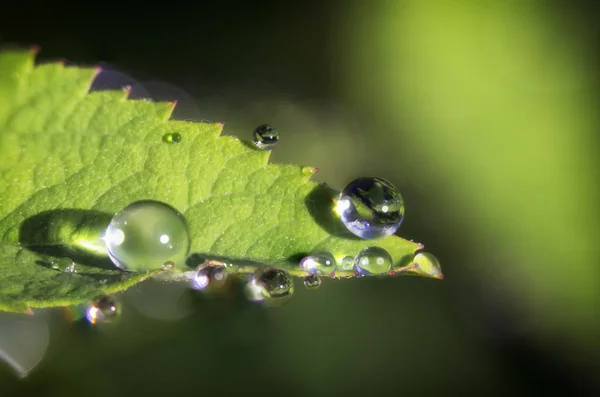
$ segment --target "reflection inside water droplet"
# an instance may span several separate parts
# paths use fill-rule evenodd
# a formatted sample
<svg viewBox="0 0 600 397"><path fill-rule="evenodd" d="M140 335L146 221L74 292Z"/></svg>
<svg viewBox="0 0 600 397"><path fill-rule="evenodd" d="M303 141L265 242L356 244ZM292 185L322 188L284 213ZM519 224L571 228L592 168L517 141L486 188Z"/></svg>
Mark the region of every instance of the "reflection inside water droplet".
<svg viewBox="0 0 600 397"><path fill-rule="evenodd" d="M110 322L117 318L120 313L120 304L114 297L107 295L103 295L94 299L87 308L85 316L89 323L94 324Z"/></svg>
<svg viewBox="0 0 600 397"><path fill-rule="evenodd" d="M314 290L318 289L321 285L322 281L319 275L315 274L311 274L305 278L303 283L306 288L309 289Z"/></svg>
<svg viewBox="0 0 600 397"><path fill-rule="evenodd" d="M336 261L332 254L328 252L320 252L316 253L313 253L303 258L300 262L300 267L306 271L313 274L325 275L329 276L335 273L336 267Z"/></svg>
<svg viewBox="0 0 600 397"><path fill-rule="evenodd" d="M392 258L386 250L382 248L373 246L363 249L355 258L355 270L362 275L367 275L386 274L390 272L392 268Z"/></svg>
<svg viewBox="0 0 600 397"><path fill-rule="evenodd" d="M341 192L337 201L336 210L340 217L342 222L350 232L359 237L366 239L373 239L394 234L402 222L404 215L404 201L399 191L390 183L380 178L359 178L349 183Z"/></svg>
<svg viewBox="0 0 600 397"><path fill-rule="evenodd" d="M264 124L257 127L254 132L253 136L253 140L257 148L265 150L271 150L280 143L279 139L279 135L278 131L274 128L267 124Z"/></svg>
<svg viewBox="0 0 600 397"><path fill-rule="evenodd" d="M294 286L293 279L289 273L283 270L275 268L262 268L257 270L247 283L245 289L248 299L253 301L262 302L271 306L279 306L289 301L293 294L294 290Z"/></svg>
<svg viewBox="0 0 600 397"><path fill-rule="evenodd" d="M350 256L346 256L341 259L340 264L340 270L343 271L353 271L354 269L354 257Z"/></svg>
<svg viewBox="0 0 600 397"><path fill-rule="evenodd" d="M210 265L199 267L193 280L192 281L192 288L199 290L207 290L210 285L210 290L215 290L220 288L224 286L228 276L226 267L222 265Z"/></svg>

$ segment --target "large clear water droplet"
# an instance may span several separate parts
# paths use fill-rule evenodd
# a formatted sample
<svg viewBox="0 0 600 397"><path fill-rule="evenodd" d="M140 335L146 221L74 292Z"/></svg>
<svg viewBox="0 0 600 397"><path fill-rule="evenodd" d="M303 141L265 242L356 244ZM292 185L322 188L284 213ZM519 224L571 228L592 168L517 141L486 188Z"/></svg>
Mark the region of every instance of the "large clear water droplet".
<svg viewBox="0 0 600 397"><path fill-rule="evenodd" d="M409 271L428 276L440 279L444 278L439 261L433 254L426 252L420 252L415 255L413 262L413 269Z"/></svg>
<svg viewBox="0 0 600 397"><path fill-rule="evenodd" d="M292 276L287 272L283 270L275 268L265 268L257 270L246 286L246 292L249 299L255 301L260 301L272 306L279 306L289 301L293 294L294 290L294 284Z"/></svg>
<svg viewBox="0 0 600 397"><path fill-rule="evenodd" d="M90 304L86 311L85 317L89 323L94 324L109 322L117 318L120 313L121 309L119 302L114 297L107 295L103 295L94 299Z"/></svg>
<svg viewBox="0 0 600 397"><path fill-rule="evenodd" d="M129 205L115 215L107 228L103 238L110 258L117 267L127 271L141 271L161 268L161 265L169 261L178 266L183 263L190 249L190 234L185 218L174 208L162 202L146 200L136 202Z"/></svg>
<svg viewBox="0 0 600 397"><path fill-rule="evenodd" d="M362 275L388 274L392 269L392 259L389 253L383 248L373 246L363 249L355 258L355 268L358 273Z"/></svg>
<svg viewBox="0 0 600 397"><path fill-rule="evenodd" d="M342 221L349 231L359 237L366 239L377 238L394 234L402 222L404 214L404 201L399 191L390 183L380 178L369 178L356 179L348 184L340 193L336 209Z"/></svg>
<svg viewBox="0 0 600 397"><path fill-rule="evenodd" d="M305 278L303 282L304 286L308 289L314 290L319 288L321 286L322 282L322 281L319 275L315 274L311 274Z"/></svg>
<svg viewBox="0 0 600 397"><path fill-rule="evenodd" d="M253 136L253 140L256 146L260 149L266 150L270 150L277 146L280 142L279 138L279 134L277 130L268 124L264 124L257 127L254 132Z"/></svg>
<svg viewBox="0 0 600 397"><path fill-rule="evenodd" d="M228 276L226 266L205 266L198 269L192 281L192 288L199 290L206 290L210 287L211 290L218 289L225 285Z"/></svg>
<svg viewBox="0 0 600 397"><path fill-rule="evenodd" d="M325 275L329 276L335 273L336 267L336 261L332 254L328 252L320 252L311 254L303 258L300 262L300 267L306 271L313 274Z"/></svg>

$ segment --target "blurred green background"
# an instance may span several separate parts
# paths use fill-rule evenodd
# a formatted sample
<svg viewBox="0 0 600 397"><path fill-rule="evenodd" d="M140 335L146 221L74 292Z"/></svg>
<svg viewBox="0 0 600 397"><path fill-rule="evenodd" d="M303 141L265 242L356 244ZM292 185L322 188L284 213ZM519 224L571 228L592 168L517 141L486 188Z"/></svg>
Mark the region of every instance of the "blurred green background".
<svg viewBox="0 0 600 397"><path fill-rule="evenodd" d="M146 4L142 6L97 3L78 7L39 8L16 4L0 14L0 44L41 45L40 61L66 59L76 65L99 64L132 77L154 96L181 100L174 117L226 122L225 132L247 139L255 126L267 122L279 128L283 143L272 153L272 162L298 163L321 168L317 178L339 189L356 176L380 176L393 182L402 192L408 209L399 235L421 242L442 261L445 281L407 277L338 281L326 280L319 291L304 291L298 283L295 298L283 308L267 309L231 297L208 299L180 295L177 287L147 284L126 293L124 315L117 325L95 329L69 325L58 312L51 322L51 344L43 361L25 380L16 379L8 366L0 366L0 396L156 395L160 394L235 395L391 395L428 396L464 394L489 395L555 392L570 395L594 395L600 366L600 307L598 150L599 104L598 84L599 8L593 1L413 1L364 1ZM124 83L126 77L114 73L106 84Z"/></svg>

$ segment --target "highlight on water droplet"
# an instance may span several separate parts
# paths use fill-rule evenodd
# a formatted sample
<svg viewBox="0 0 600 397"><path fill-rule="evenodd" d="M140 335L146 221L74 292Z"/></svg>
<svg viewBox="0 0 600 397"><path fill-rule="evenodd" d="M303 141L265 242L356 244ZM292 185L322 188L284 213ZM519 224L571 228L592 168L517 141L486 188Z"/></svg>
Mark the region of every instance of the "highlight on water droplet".
<svg viewBox="0 0 600 397"><path fill-rule="evenodd" d="M173 269L175 265L173 261L165 261L161 266L163 270L169 271Z"/></svg>
<svg viewBox="0 0 600 397"><path fill-rule="evenodd" d="M374 246L363 249L355 258L355 270L361 275L371 275L386 274L391 271L393 263L390 254L383 248Z"/></svg>
<svg viewBox="0 0 600 397"><path fill-rule="evenodd" d="M141 271L157 269L167 262L173 262L173 266L181 266L189 252L191 243L189 230L185 219L181 213L166 203L149 200L143 200L128 205L114 216L106 230L103 239L110 258L115 265L125 271Z"/></svg>
<svg viewBox="0 0 600 397"><path fill-rule="evenodd" d="M444 278L439 261L433 254L426 252L419 252L414 257L412 266L407 266L402 272L410 273L422 276L430 277L440 279Z"/></svg>
<svg viewBox="0 0 600 397"><path fill-rule="evenodd" d="M106 323L112 321L119 316L121 309L119 302L113 297L109 295L103 295L97 297L91 302L86 311L85 317L90 324Z"/></svg>
<svg viewBox="0 0 600 397"><path fill-rule="evenodd" d="M367 177L354 180L347 185L341 192L337 201L336 210L340 217L342 222L350 232L361 238L368 239L374 239L394 234L401 224L404 216L404 201L399 191L390 183L380 178Z"/></svg>
<svg viewBox="0 0 600 397"><path fill-rule="evenodd" d="M313 253L303 258L300 262L300 267L304 270L312 274L325 275L329 276L335 273L336 267L336 261L332 254L328 252L320 252L316 253Z"/></svg>
<svg viewBox="0 0 600 397"><path fill-rule="evenodd" d="M288 302L294 293L294 284L292 276L287 272L281 269L273 268L261 268L256 270L254 274L248 281L245 287L246 294L249 300L263 303L270 306L279 306Z"/></svg>
<svg viewBox="0 0 600 397"><path fill-rule="evenodd" d="M176 133L168 133L164 134L162 138L163 142L168 143L178 143L182 141L182 136L180 133L174 132Z"/></svg>
<svg viewBox="0 0 600 397"><path fill-rule="evenodd" d="M278 130L267 124L264 124L257 127L254 132L253 137L253 141L257 148L264 150L270 150L277 146L280 143Z"/></svg>
<svg viewBox="0 0 600 397"><path fill-rule="evenodd" d="M312 290L316 290L317 289L321 286L322 282L321 277L317 274L312 274L304 278L303 283L306 289Z"/></svg>
<svg viewBox="0 0 600 397"><path fill-rule="evenodd" d="M222 288L225 284L228 276L227 269L224 265L217 265L208 263L208 265L199 266L192 281L192 288L199 290L209 290L207 289L214 290Z"/></svg>

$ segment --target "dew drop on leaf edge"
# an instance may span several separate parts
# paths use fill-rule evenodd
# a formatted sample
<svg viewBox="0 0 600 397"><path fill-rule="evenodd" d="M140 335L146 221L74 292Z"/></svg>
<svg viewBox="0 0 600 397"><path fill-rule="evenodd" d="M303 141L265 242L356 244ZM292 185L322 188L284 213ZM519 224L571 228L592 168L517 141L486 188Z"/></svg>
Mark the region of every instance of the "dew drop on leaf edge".
<svg viewBox="0 0 600 397"><path fill-rule="evenodd" d="M367 247L357 254L354 261L356 271L361 275L367 275L388 274L392 269L393 263L390 254L383 248L372 246L374 247Z"/></svg>
<svg viewBox="0 0 600 397"><path fill-rule="evenodd" d="M404 215L404 201L399 191L389 182L380 178L367 177L353 180L342 190L337 201L336 210L342 222L351 233L363 239L374 239L394 234L401 225Z"/></svg>
<svg viewBox="0 0 600 397"><path fill-rule="evenodd" d="M279 133L276 129L271 126L267 124L259 125L254 131L253 136L253 141L257 148L264 150L270 150L277 146L280 142L279 137Z"/></svg>
<svg viewBox="0 0 600 397"><path fill-rule="evenodd" d="M328 276L335 273L336 269L336 261L332 254L328 252L319 252L315 253L312 253L303 258L300 262L300 267L309 273Z"/></svg>
<svg viewBox="0 0 600 397"><path fill-rule="evenodd" d="M210 289L217 289L221 287L225 284L228 275L227 270L225 266L200 266L197 270L192 281L192 288L199 290L207 290L210 286Z"/></svg>
<svg viewBox="0 0 600 397"><path fill-rule="evenodd" d="M114 215L104 234L103 238L109 256L113 263L119 268L126 271L142 271L158 269L167 262L172 262L174 266L178 266L184 262L191 245L189 230L184 216L178 211L166 203L150 200L142 200L130 204Z"/></svg>
<svg viewBox="0 0 600 397"><path fill-rule="evenodd" d="M256 270L254 274L248 281L245 288L248 299L254 301L263 303L270 306L279 306L288 302L294 292L294 282L292 276L287 272L281 269L273 268L261 268Z"/></svg>
<svg viewBox="0 0 600 397"><path fill-rule="evenodd" d="M120 303L112 296L108 295L103 295L97 297L91 302L86 311L85 318L89 323L94 325L96 324L110 322L119 316L121 309Z"/></svg>
<svg viewBox="0 0 600 397"><path fill-rule="evenodd" d="M437 258L432 254L428 252L420 252L415 255L413 262L415 266L415 272L424 274L432 277L441 279L444 277L441 268L441 266Z"/></svg>
<svg viewBox="0 0 600 397"><path fill-rule="evenodd" d="M321 286L322 282L322 281L319 275L315 274L311 274L311 275L306 276L303 281L303 283L306 289L312 290L316 290L317 289Z"/></svg>

